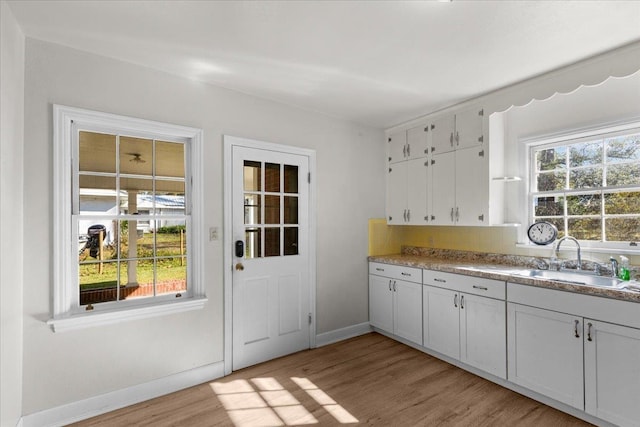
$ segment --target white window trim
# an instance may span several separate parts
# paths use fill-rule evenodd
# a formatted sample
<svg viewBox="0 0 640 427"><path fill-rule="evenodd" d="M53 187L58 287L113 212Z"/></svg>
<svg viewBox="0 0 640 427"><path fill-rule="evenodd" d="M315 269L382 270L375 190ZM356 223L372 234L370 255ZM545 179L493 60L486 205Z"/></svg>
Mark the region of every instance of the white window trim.
<svg viewBox="0 0 640 427"><path fill-rule="evenodd" d="M59 105L53 105L53 112L53 249L53 317L46 322L57 332L146 318L193 310L202 308L207 301L205 294L203 275L203 185L202 148L203 134L201 129L163 123ZM160 300L138 305L91 312L74 313L72 293L78 291L74 286L72 261L76 262L77 246L73 244L72 213L72 123L86 126L111 128L138 133L143 132L160 136L185 139L190 140L191 149L189 159L192 182L190 202L191 206L191 237L190 264L191 268L190 295L178 300Z"/></svg>
<svg viewBox="0 0 640 427"><path fill-rule="evenodd" d="M586 140L599 135L627 131L640 128L640 117L634 117L630 119L590 127L575 129L567 129L556 133L534 136L522 139L518 141L527 148L523 151L526 180L524 184L526 203L524 227L521 228L519 238L520 242L516 243L516 247L529 249L542 252L551 250L555 245L540 246L530 243L526 236L526 231L533 218L533 210L531 200L531 186L532 176L534 172L531 168L531 150L533 146L560 143L567 143L571 141ZM599 242L580 240L581 249L586 252L610 254L613 250L618 254L640 255L640 247L636 248L632 247L627 243Z"/></svg>

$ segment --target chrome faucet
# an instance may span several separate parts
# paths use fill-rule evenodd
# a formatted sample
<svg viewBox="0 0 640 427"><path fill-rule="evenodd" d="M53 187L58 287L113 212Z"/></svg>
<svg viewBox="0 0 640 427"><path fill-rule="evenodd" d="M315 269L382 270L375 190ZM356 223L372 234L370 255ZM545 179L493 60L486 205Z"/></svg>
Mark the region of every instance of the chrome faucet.
<svg viewBox="0 0 640 427"><path fill-rule="evenodd" d="M618 277L619 270L618 269L618 263L616 259L612 257L610 258L612 273L612 277Z"/></svg>
<svg viewBox="0 0 640 427"><path fill-rule="evenodd" d="M576 270L582 270L581 251L580 245L577 239L574 238L570 236L565 236L558 240L555 249L555 257L557 258L561 244L566 240L568 240L572 241L576 244L577 250L577 265Z"/></svg>

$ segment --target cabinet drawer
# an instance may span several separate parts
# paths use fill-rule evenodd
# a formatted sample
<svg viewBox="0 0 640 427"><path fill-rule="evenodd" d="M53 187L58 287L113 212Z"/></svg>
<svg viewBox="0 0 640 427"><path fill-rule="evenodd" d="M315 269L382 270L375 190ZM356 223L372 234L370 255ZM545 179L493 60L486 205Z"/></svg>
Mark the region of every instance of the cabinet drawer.
<svg viewBox="0 0 640 427"><path fill-rule="evenodd" d="M397 265L388 264L373 262L369 262L369 273L374 275L412 282L418 283L422 283L422 269Z"/></svg>
<svg viewBox="0 0 640 427"><path fill-rule="evenodd" d="M504 300L506 297L506 283L502 281L477 277L463 275L429 270L423 270L423 284L445 288L471 294Z"/></svg>

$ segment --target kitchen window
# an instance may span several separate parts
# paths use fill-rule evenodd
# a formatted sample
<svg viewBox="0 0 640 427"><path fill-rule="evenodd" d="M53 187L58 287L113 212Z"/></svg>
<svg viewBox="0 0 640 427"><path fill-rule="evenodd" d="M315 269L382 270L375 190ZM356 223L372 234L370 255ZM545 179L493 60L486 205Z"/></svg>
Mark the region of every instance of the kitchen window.
<svg viewBox="0 0 640 427"><path fill-rule="evenodd" d="M201 130L60 106L54 106L54 297L54 316L50 323L55 331L192 309L201 307L205 301L200 271L202 267L201 230Z"/></svg>
<svg viewBox="0 0 640 427"><path fill-rule="evenodd" d="M640 127L621 131L604 130L596 134L577 138L569 136L553 143L532 144L530 148L530 160L531 182L529 203L531 221L545 220L555 224L559 233L558 237L569 235L592 247L603 247L637 249L640 238Z"/></svg>

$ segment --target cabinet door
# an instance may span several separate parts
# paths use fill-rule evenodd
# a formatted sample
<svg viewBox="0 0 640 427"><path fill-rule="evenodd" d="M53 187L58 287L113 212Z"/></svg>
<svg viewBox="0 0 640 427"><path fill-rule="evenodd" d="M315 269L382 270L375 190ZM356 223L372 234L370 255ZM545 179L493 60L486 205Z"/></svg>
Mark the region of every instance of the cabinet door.
<svg viewBox="0 0 640 427"><path fill-rule="evenodd" d="M373 275L369 275L369 319L371 325L390 333L393 333L393 299L392 284L393 280L385 277Z"/></svg>
<svg viewBox="0 0 640 427"><path fill-rule="evenodd" d="M407 130L407 159L415 159L427 157L429 151L428 134L428 129L427 125L424 125Z"/></svg>
<svg viewBox="0 0 640 427"><path fill-rule="evenodd" d="M387 189L386 204L387 220L388 224L405 224L407 205L407 176L408 166L407 161L389 165L387 177Z"/></svg>
<svg viewBox="0 0 640 427"><path fill-rule="evenodd" d="M456 224L461 225L483 225L488 222L488 208L489 204L488 191L489 182L488 167L488 156L485 155L484 149L477 147L464 149L455 151L455 185L456 207L455 216Z"/></svg>
<svg viewBox="0 0 640 427"><path fill-rule="evenodd" d="M431 135L431 144L433 148L433 154L439 154L455 150L454 142L455 122L455 115L447 115L439 118L433 121L430 129Z"/></svg>
<svg viewBox="0 0 640 427"><path fill-rule="evenodd" d="M456 359L460 359L459 307L460 292L428 286L423 286L423 322L424 346L438 352Z"/></svg>
<svg viewBox="0 0 640 427"><path fill-rule="evenodd" d="M584 410L583 361L582 318L570 315L512 303L508 303L508 380L514 383L579 409Z"/></svg>
<svg viewBox="0 0 640 427"><path fill-rule="evenodd" d="M393 282L394 298L394 334L409 340L422 346L422 284L397 280Z"/></svg>
<svg viewBox="0 0 640 427"><path fill-rule="evenodd" d="M460 303L461 347L461 361L497 376L506 379L506 305L505 301L467 294L462 294Z"/></svg>
<svg viewBox="0 0 640 427"><path fill-rule="evenodd" d="M431 199L430 206L431 212L430 225L450 225L454 223L454 209L456 197L455 172L456 167L455 160L455 152L447 153L433 156L433 160L430 166L431 170Z"/></svg>
<svg viewBox="0 0 640 427"><path fill-rule="evenodd" d="M459 112L456 114L455 123L455 133L454 138L456 150L481 145L483 142L483 114L481 114L482 108L478 107Z"/></svg>
<svg viewBox="0 0 640 427"><path fill-rule="evenodd" d="M407 163L407 206L408 212L407 219L407 223L415 225L426 225L428 222L428 185L429 181L428 176L429 169L426 158L410 160Z"/></svg>
<svg viewBox="0 0 640 427"><path fill-rule="evenodd" d="M406 148L407 138L406 131L399 131L389 135L388 140L388 157L389 163L395 163L406 160Z"/></svg>
<svg viewBox="0 0 640 427"><path fill-rule="evenodd" d="M621 426L640 426L640 330L602 322L585 319L585 355L585 409L587 413Z"/></svg>

